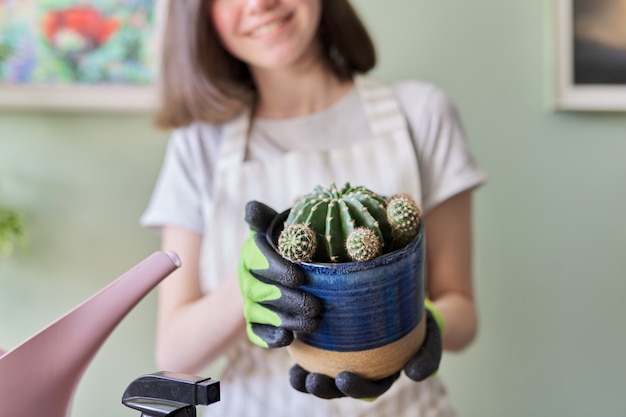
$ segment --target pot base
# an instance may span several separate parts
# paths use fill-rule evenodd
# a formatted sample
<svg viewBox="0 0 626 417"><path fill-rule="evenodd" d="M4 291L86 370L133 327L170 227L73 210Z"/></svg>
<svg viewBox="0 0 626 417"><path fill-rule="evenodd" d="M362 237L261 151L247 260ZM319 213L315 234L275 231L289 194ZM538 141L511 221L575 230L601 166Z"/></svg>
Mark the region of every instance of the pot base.
<svg viewBox="0 0 626 417"><path fill-rule="evenodd" d="M397 341L381 347L367 350L350 352L339 352L320 349L306 344L296 339L286 348L296 363L306 370L313 373L320 373L335 378L341 371L350 371L364 378L375 380L381 379L391 375L400 370L418 350L424 341L426 325L426 315L425 313L417 326L408 334Z"/></svg>

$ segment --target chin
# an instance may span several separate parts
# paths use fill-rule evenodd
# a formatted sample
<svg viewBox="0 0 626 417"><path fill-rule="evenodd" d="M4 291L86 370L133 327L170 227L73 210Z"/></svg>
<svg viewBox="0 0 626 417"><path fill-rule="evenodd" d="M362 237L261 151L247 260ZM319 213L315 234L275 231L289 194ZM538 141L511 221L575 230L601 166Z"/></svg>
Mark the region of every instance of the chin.
<svg viewBox="0 0 626 417"><path fill-rule="evenodd" d="M277 54L271 57L265 56L263 60L259 60L254 66L268 70L302 69L306 69L315 67L319 60L317 57L303 56L300 54Z"/></svg>
<svg viewBox="0 0 626 417"><path fill-rule="evenodd" d="M319 54L313 49L297 42L295 43L287 43L257 52L256 56L250 56L251 59L246 61L253 67L268 70L281 70L298 67L305 68L311 67L317 62Z"/></svg>
<svg viewBox="0 0 626 417"><path fill-rule="evenodd" d="M267 58L262 61L260 60L256 62L251 64L252 67L264 70L283 70L296 67L298 64L298 59L289 57L278 57L275 59L267 59Z"/></svg>

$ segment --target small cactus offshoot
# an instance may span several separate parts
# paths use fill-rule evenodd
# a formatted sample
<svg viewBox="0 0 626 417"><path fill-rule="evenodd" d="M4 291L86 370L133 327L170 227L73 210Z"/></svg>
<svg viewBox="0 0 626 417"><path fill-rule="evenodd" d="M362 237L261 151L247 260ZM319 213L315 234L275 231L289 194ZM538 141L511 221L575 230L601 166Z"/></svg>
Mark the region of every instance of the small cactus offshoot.
<svg viewBox="0 0 626 417"><path fill-rule="evenodd" d="M339 189L334 183L327 188L318 186L310 193L298 199L292 208L285 224L285 232L289 238L279 238L278 247L282 255L294 261L335 262L364 261L399 248L410 242L417 234L421 215L421 211L411 197L406 194L398 194L387 200L378 194L362 186L353 187L348 183ZM296 238L291 236L294 231L288 230L297 225L304 226L313 232L313 240L316 244L313 249L307 244L306 255L303 241L308 241L310 235ZM390 212L389 203L394 203ZM312 255L308 255L310 250L314 251Z"/></svg>
<svg viewBox="0 0 626 417"><path fill-rule="evenodd" d="M355 261L366 261L374 258L381 253L382 246L375 233L370 229L363 227L358 227L349 234L346 241L346 246L347 252L350 258Z"/></svg>
<svg viewBox="0 0 626 417"><path fill-rule="evenodd" d="M281 254L286 258L294 262L307 262L311 261L317 248L317 239L314 231L305 224L300 223L286 226L279 235L278 243Z"/></svg>
<svg viewBox="0 0 626 417"><path fill-rule="evenodd" d="M417 235L421 219L422 213L413 199L407 194L402 193L391 196L387 201L387 215L391 226L394 239L394 246L399 247L404 246L414 239Z"/></svg>

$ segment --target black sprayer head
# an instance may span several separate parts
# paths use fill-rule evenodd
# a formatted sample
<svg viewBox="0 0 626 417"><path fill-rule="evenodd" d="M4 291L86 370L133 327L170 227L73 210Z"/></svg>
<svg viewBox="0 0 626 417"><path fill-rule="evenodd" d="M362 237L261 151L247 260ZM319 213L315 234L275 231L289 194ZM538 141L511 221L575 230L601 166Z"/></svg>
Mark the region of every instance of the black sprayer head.
<svg viewBox="0 0 626 417"><path fill-rule="evenodd" d="M208 405L220 401L220 390L219 381L185 374L169 372L158 372L151 374L145 375L134 380L126 389L122 398L122 402L125 406L140 411L144 417L196 417L196 405Z"/></svg>

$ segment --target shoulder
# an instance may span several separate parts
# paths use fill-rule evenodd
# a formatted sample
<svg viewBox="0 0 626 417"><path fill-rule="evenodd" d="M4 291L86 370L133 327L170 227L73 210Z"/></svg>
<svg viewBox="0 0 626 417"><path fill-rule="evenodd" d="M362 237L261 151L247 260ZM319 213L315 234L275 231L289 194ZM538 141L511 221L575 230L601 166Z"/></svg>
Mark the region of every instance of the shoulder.
<svg viewBox="0 0 626 417"><path fill-rule="evenodd" d="M218 147L221 135L222 126L213 124L199 122L195 122L186 126L177 128L172 131L169 142L168 149L170 152L183 153L183 154L196 155L215 152Z"/></svg>
<svg viewBox="0 0 626 417"><path fill-rule="evenodd" d="M195 169L199 172L211 169L218 157L218 152L221 134L222 126L206 123L195 122L186 126L177 128L172 131L170 137L167 147L167 159L177 164Z"/></svg>
<svg viewBox="0 0 626 417"><path fill-rule="evenodd" d="M188 125L174 129L172 132L170 141L182 147L196 147L206 143L213 143L219 141L221 133L222 126L214 124L202 122L195 122Z"/></svg>
<svg viewBox="0 0 626 417"><path fill-rule="evenodd" d="M423 117L458 118L458 112L456 104L446 91L434 84L417 80L403 80L392 84L395 95L408 118L414 120Z"/></svg>

